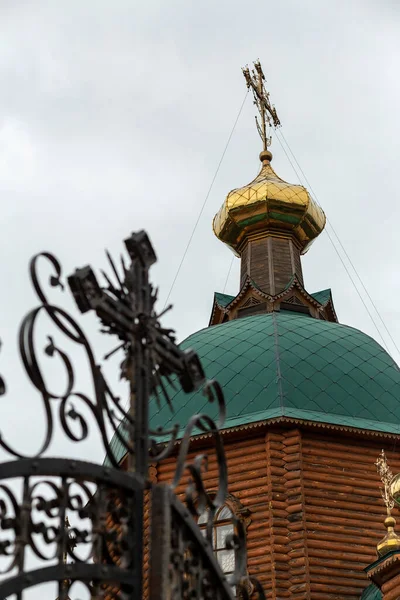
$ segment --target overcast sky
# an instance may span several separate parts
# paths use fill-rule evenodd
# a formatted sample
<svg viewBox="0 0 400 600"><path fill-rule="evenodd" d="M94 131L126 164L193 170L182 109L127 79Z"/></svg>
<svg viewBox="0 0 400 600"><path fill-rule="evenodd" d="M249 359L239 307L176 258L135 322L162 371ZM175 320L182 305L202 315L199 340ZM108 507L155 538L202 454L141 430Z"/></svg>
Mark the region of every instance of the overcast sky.
<svg viewBox="0 0 400 600"><path fill-rule="evenodd" d="M400 10L397 0L344 0L219 1L68 0L3 0L0 5L0 190L1 198L0 275L2 283L0 372L7 380L9 392L2 400L1 429L22 446L34 450L42 431L40 401L21 381L16 345L17 327L23 315L36 302L28 281L27 260L39 250L52 250L63 263L66 275L83 264L104 267L104 247L119 254L123 239L136 229L147 228L160 259L151 276L160 288L161 309L206 196L246 91L240 67L260 57L271 96L283 125L283 133L395 341L400 347L399 290L399 202ZM211 222L229 190L249 182L257 174L260 143L254 125L254 106L248 97L172 293L173 311L164 322L175 327L180 339L208 324L214 291L223 291L233 255L212 235ZM339 320L380 338L325 232L303 259L306 288L311 292L331 287ZM290 182L299 181L276 138L271 148L277 173ZM239 260L235 260L225 292L237 294ZM98 442L85 446L86 457L102 460ZM376 315L374 315L393 356L400 358ZM99 356L113 344L108 339L95 344ZM80 320L93 333L96 323L85 317ZM64 453L64 441L58 440L57 450Z"/></svg>

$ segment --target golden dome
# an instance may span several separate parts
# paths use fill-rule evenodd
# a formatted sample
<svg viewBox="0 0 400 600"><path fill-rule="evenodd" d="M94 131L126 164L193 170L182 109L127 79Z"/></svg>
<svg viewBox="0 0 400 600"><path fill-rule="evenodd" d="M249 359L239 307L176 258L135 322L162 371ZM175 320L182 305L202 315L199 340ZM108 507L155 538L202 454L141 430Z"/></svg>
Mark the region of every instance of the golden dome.
<svg viewBox="0 0 400 600"><path fill-rule="evenodd" d="M324 212L313 200L304 186L287 183L276 174L270 163L272 155L268 150L264 150L260 155L262 166L260 173L253 181L244 187L232 190L227 196L225 201L220 210L215 216L213 222L213 229L216 236L230 247L236 254L240 254L240 246L249 233L261 232L292 233L299 242L302 255L307 251L311 243L321 232L325 226L326 218Z"/></svg>
<svg viewBox="0 0 400 600"><path fill-rule="evenodd" d="M395 550L400 550L400 540L399 536L395 533L394 528L397 521L390 515L385 518L384 524L387 529L387 533L377 546L377 550L378 556L382 557L388 553Z"/></svg>

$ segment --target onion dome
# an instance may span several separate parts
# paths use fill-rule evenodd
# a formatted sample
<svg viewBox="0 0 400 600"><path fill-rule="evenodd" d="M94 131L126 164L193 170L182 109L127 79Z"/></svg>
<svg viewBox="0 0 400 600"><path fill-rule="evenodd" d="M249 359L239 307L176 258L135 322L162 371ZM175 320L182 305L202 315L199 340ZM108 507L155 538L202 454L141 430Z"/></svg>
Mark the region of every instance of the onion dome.
<svg viewBox="0 0 400 600"><path fill-rule="evenodd" d="M384 524L387 530L387 533L383 539L378 543L377 548L377 552L379 557L383 557L390 552L400 550L400 537L395 533L394 528L396 524L396 521L394 517L390 515L385 518Z"/></svg>
<svg viewBox="0 0 400 600"><path fill-rule="evenodd" d="M252 182L245 186L231 191L213 221L213 229L216 236L230 247L235 253L240 255L244 240L251 235L259 233L268 234L292 234L298 242L302 255L306 252L312 242L322 231L327 221L324 212L311 197L306 188L301 185L287 183L276 174L271 165L272 153L265 149L260 155L262 166L260 173Z"/></svg>

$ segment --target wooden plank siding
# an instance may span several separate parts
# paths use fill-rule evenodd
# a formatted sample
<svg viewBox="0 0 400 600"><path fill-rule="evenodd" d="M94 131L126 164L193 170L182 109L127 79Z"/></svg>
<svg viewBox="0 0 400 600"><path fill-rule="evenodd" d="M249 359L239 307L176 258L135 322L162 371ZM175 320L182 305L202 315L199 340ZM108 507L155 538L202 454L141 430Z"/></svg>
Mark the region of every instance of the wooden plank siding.
<svg viewBox="0 0 400 600"><path fill-rule="evenodd" d="M272 235L258 234L247 239L241 250L241 270L240 285L243 286L247 278L250 277L260 289L269 294L274 295L280 293L288 284L295 273L300 281L303 285L303 277L300 256L300 247L293 237L289 235L278 237Z"/></svg>
<svg viewBox="0 0 400 600"><path fill-rule="evenodd" d="M272 261L275 287L274 292L276 294L280 293L288 284L295 271L294 271L291 254L292 245L290 238L283 239L271 237L272 253Z"/></svg>

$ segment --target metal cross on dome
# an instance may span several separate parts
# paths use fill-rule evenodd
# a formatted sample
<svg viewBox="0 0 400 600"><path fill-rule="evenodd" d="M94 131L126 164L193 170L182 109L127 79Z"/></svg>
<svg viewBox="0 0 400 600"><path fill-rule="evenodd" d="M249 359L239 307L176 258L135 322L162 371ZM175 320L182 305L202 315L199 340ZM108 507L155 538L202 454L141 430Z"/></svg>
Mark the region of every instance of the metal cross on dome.
<svg viewBox="0 0 400 600"><path fill-rule="evenodd" d="M250 70L248 66L242 68L248 89L252 89L254 99L254 103L257 107L260 116L261 122L255 117L258 132L263 142L263 150L266 151L271 144L271 137L267 136L267 125L276 128L281 125L275 106L270 103L269 94L265 88L265 78L260 61L258 60L254 62L254 69Z"/></svg>

